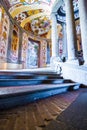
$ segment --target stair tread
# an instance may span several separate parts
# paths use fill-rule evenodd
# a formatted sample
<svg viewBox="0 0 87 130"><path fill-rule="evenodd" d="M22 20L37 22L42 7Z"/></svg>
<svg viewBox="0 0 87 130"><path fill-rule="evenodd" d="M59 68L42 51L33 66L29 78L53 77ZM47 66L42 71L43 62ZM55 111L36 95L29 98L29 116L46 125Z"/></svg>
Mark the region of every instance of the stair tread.
<svg viewBox="0 0 87 130"><path fill-rule="evenodd" d="M53 84L51 84L47 85L49 84L46 84L42 85L44 84L40 85L34 85L26 86L22 86L18 87L20 86L12 87L14 86L10 87L8 86L6 87L0 87L0 97L5 96L11 94L9 95L14 95L15 94L29 92L27 93L31 92L30 93L37 91L40 91L49 89L53 89L66 87L75 85L79 85L79 83L63 83L59 84L55 84L57 85Z"/></svg>
<svg viewBox="0 0 87 130"><path fill-rule="evenodd" d="M45 81L51 81L51 80L64 80L60 78L60 79L39 79L37 78L37 79L0 79L0 81L7 81L10 82L10 81L14 81L17 80L18 81L19 80L19 81L22 81L22 80L27 80L27 81L40 81L41 80L42 81L42 80L45 80ZM8 80L9 80L9 81Z"/></svg>
<svg viewBox="0 0 87 130"><path fill-rule="evenodd" d="M0 109L4 109L19 105L23 105L30 102L34 101L38 99L46 98L46 97L50 96L71 90L75 88L76 89L78 89L80 85L79 83L72 82L71 80L65 79L62 76L55 73L49 72L51 73L46 72L48 73L42 72L43 73L37 72L26 72L22 71L24 72L5 72L7 73L2 72L2 74L0 71Z"/></svg>

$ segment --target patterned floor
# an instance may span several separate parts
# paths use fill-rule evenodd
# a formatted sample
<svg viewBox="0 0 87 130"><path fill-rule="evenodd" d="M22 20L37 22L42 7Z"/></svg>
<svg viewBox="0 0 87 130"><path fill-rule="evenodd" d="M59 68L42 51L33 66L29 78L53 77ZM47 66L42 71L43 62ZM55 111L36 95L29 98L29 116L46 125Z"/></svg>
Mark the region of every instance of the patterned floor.
<svg viewBox="0 0 87 130"><path fill-rule="evenodd" d="M55 120L58 115L63 111L77 98L81 91L81 88L80 90L69 92L64 93L47 98L40 100L36 101L32 103L26 104L28 105L12 108L14 109L4 110L0 111L0 130L40 130L44 129L46 125L48 125L49 122L54 119Z"/></svg>

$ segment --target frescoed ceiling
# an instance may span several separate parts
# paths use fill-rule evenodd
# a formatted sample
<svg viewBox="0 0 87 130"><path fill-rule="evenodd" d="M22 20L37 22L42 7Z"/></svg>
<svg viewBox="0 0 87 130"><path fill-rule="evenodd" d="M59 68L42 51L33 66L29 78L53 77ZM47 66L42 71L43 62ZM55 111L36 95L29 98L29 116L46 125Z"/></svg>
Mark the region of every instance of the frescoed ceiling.
<svg viewBox="0 0 87 130"><path fill-rule="evenodd" d="M51 10L53 6L54 2L60 1L58 0L5 0L3 1L7 1L6 2L8 6L8 10L10 14L13 18L16 22L17 21L20 26L26 30L33 33L33 34L41 36L45 36L45 37L49 34L50 36L51 28L51 21L50 16ZM65 23L66 21L66 17L65 6L64 1L63 3L57 10L56 14L57 22L60 23ZM73 0L74 11L75 15L75 19L78 19L79 15L78 6L78 0ZM62 1L64 0L60 0Z"/></svg>
<svg viewBox="0 0 87 130"><path fill-rule="evenodd" d="M51 7L53 3L54 0L8 0L10 5L9 12L14 19L20 24L20 26L28 31L28 30L33 32L36 35L43 35L47 34L50 30L51 26L50 25L51 21L50 23L50 17Z"/></svg>

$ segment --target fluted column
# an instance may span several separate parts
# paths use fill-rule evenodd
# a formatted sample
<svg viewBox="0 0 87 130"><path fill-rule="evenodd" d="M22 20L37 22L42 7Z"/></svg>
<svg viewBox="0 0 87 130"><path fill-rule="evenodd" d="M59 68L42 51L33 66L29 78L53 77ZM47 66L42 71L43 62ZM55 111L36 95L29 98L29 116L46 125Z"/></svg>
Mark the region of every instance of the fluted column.
<svg viewBox="0 0 87 130"><path fill-rule="evenodd" d="M51 14L52 26L52 57L57 57L58 55L58 33L57 26L57 22L56 18L55 13L53 13Z"/></svg>
<svg viewBox="0 0 87 130"><path fill-rule="evenodd" d="M67 44L68 56L68 60L75 60L76 59L75 52L76 54L77 44L76 34L75 25L74 15L73 6L73 0L65 0L66 12L66 22L67 36Z"/></svg>
<svg viewBox="0 0 87 130"><path fill-rule="evenodd" d="M87 0L80 0L78 1L79 3L79 10L80 22L81 32L82 42L83 56L85 63L86 65L87 63Z"/></svg>

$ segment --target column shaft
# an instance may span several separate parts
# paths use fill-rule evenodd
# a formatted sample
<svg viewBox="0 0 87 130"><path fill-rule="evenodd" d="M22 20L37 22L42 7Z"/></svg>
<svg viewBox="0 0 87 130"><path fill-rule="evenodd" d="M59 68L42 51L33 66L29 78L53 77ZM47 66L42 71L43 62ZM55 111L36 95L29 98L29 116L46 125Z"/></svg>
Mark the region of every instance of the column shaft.
<svg viewBox="0 0 87 130"><path fill-rule="evenodd" d="M66 12L66 20L67 34L67 42L68 56L68 60L72 60L76 59L75 54L77 47L77 41L76 36L75 23L74 16L73 5L72 0L65 0Z"/></svg>
<svg viewBox="0 0 87 130"><path fill-rule="evenodd" d="M52 13L51 17L52 15L51 19L52 17L52 57L57 57L58 55L58 36L57 23L56 17L54 13Z"/></svg>
<svg viewBox="0 0 87 130"><path fill-rule="evenodd" d="M81 32L82 42L83 56L85 63L86 65L87 63L87 0L80 0L78 1L79 3L79 10L80 22Z"/></svg>
<svg viewBox="0 0 87 130"><path fill-rule="evenodd" d="M64 24L62 25L63 29L63 56L67 58L67 38L66 29L66 25Z"/></svg>

